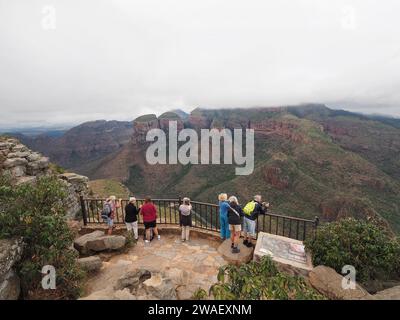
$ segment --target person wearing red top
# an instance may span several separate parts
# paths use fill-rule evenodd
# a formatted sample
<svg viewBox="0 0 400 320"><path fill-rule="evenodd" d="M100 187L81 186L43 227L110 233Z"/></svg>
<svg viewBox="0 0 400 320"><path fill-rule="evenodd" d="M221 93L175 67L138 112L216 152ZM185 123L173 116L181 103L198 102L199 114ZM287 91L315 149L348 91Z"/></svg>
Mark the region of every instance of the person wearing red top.
<svg viewBox="0 0 400 320"><path fill-rule="evenodd" d="M160 235L158 234L157 225L156 227L157 211L155 206L152 202L151 199L148 195L145 199L145 203L141 206L140 207L140 213L143 217L144 227L145 225L146 238L145 242L150 242L150 232L151 228L153 230L153 234L157 236L158 240L160 240Z"/></svg>

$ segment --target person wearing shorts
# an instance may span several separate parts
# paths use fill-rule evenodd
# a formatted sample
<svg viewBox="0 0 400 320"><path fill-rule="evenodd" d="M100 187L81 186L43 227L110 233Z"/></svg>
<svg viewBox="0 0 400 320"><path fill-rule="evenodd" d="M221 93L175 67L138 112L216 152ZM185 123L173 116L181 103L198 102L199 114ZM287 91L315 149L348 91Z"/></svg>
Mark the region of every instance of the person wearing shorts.
<svg viewBox="0 0 400 320"><path fill-rule="evenodd" d="M119 200L117 201L115 196L109 196L111 197L107 198L106 203L110 206L111 210L111 212L109 216L107 218L105 222L106 222L108 230L107 233L108 235L112 235L112 233L114 226L114 219L116 214L117 208L121 207L121 200Z"/></svg>
<svg viewBox="0 0 400 320"><path fill-rule="evenodd" d="M247 245L247 243L251 241L250 238L255 238L256 234L256 221L246 217L244 217L243 222L243 229L245 240L244 244Z"/></svg>
<svg viewBox="0 0 400 320"><path fill-rule="evenodd" d="M140 214L142 215L145 228L145 232L146 238L144 242L149 243L151 239L151 231L152 229L154 235L157 236L158 240L160 240L160 236L158 232L156 223L157 215L157 211L155 206L151 200L151 199L148 195L145 199L145 203L141 206L140 207Z"/></svg>
<svg viewBox="0 0 400 320"><path fill-rule="evenodd" d="M231 242L231 247L232 253L236 254L240 252L240 250L238 246L240 236L241 228L241 218L244 214L238 202L238 199L234 196L229 197L228 219Z"/></svg>
<svg viewBox="0 0 400 320"><path fill-rule="evenodd" d="M261 202L262 198L261 195L255 195L252 201L254 202L254 210L249 214L251 215L244 214L243 224L243 228L244 238L243 244L247 246L248 247L253 247L252 240L256 238L256 222L260 214L266 214L269 203L263 203Z"/></svg>

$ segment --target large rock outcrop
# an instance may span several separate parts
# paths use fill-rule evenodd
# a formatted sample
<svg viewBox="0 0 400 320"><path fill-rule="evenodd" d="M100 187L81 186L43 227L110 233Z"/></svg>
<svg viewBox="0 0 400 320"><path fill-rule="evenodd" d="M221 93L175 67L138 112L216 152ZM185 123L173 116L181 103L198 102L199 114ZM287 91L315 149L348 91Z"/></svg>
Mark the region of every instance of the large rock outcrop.
<svg viewBox="0 0 400 320"><path fill-rule="evenodd" d="M17 185L25 183L34 183L38 177L47 175L56 174L51 168L50 162L48 158L43 156L39 153L31 150L17 140L12 138L0 138L0 174L10 176L12 183ZM83 176L72 173L65 173L59 176L60 180L65 184L67 192L67 198L66 202L67 206L67 218L75 219L79 214L81 210L79 196L88 194L88 178Z"/></svg>
<svg viewBox="0 0 400 320"><path fill-rule="evenodd" d="M15 300L19 298L20 292L20 280L14 269L15 264L20 260L23 252L23 244L21 239L1 239L0 242L0 300Z"/></svg>
<svg viewBox="0 0 400 320"><path fill-rule="evenodd" d="M372 298L370 294L357 283L355 289L347 289L343 288L342 283L344 278L333 269L325 266L316 266L309 274L309 282L315 289L328 298L334 300L351 300L370 299Z"/></svg>
<svg viewBox="0 0 400 320"><path fill-rule="evenodd" d="M10 176L16 184L18 184L33 180L38 176L45 175L50 173L49 160L48 158L44 157L38 153L32 151L15 139L0 139L0 171L4 174Z"/></svg>
<svg viewBox="0 0 400 320"><path fill-rule="evenodd" d="M178 132L184 128L184 124L180 116L173 112L166 112L158 117L154 114L145 115L138 118L134 120L133 125L133 130L132 143L137 146L144 145L150 143L146 141L146 136L149 131L153 129L161 129L167 134L169 130L169 125L170 121L177 121L177 130Z"/></svg>

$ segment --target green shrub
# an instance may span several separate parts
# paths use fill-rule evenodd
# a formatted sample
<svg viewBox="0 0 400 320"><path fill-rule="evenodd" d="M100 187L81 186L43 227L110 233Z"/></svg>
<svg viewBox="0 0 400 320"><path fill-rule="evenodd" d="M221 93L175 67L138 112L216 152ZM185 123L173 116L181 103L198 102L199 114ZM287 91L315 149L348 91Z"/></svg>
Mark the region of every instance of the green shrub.
<svg viewBox="0 0 400 320"><path fill-rule="evenodd" d="M309 238L305 243L306 247L312 252L313 265L324 265L332 268L341 274L342 267L346 265L351 265L355 267L356 271L356 280L362 283L371 280L384 280L398 278L400 269L400 245L398 239L394 238L384 229L369 221L363 221L352 218L348 218L320 226L317 231L315 240Z"/></svg>
<svg viewBox="0 0 400 320"><path fill-rule="evenodd" d="M24 255L17 268L22 280L23 293L40 291L42 275L41 270L44 265L53 265L56 271L57 290L53 292L59 297L66 298L75 298L79 296L80 290L80 283L84 275L76 263L76 253L70 248L73 241L73 234L69 229L65 217L65 204L66 194L64 185L54 177L40 177L35 184L25 184L18 186L14 186L4 177L0 183L0 237L4 238L17 237L22 237L25 244Z"/></svg>
<svg viewBox="0 0 400 320"><path fill-rule="evenodd" d="M193 294L192 299L195 300L203 300L207 299L208 295L206 291L202 288L198 288Z"/></svg>
<svg viewBox="0 0 400 320"><path fill-rule="evenodd" d="M53 172L58 174L62 174L66 172L64 168L54 163L50 163L50 168Z"/></svg>
<svg viewBox="0 0 400 320"><path fill-rule="evenodd" d="M303 278L289 275L279 272L275 264L269 256L263 256L259 263L254 261L240 266L227 265L220 268L218 276L218 283L214 284L210 289L215 299L220 300L276 300L309 300L324 299L324 297L307 285Z"/></svg>

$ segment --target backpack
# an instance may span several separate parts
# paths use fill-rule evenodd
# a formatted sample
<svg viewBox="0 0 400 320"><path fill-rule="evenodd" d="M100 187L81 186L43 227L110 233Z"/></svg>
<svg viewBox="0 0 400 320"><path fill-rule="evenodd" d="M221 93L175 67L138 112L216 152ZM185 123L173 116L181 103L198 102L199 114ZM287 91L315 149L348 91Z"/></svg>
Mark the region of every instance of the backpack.
<svg viewBox="0 0 400 320"><path fill-rule="evenodd" d="M102 210L101 215L101 216L103 220L107 220L110 216L112 211L111 205L109 203L105 203Z"/></svg>
<svg viewBox="0 0 400 320"><path fill-rule="evenodd" d="M243 209L244 214L248 216L252 216L250 215L254 212L256 205L256 201L251 201L246 204L246 205Z"/></svg>

